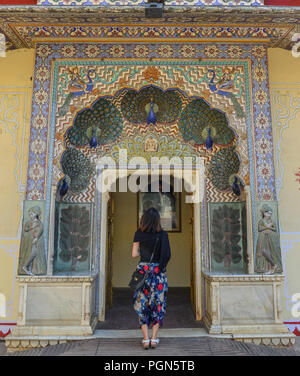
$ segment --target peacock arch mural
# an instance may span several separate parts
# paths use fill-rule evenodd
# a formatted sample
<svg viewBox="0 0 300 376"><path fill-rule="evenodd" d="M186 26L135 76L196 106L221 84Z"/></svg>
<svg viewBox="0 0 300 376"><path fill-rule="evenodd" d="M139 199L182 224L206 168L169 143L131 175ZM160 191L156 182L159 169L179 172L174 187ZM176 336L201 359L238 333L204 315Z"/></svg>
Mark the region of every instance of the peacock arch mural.
<svg viewBox="0 0 300 376"><path fill-rule="evenodd" d="M222 240L226 244L221 247L227 255L221 255L213 249L220 246L220 240L214 239L215 232L213 230L211 248L212 268L230 271L232 267L236 272L245 272L246 268L245 209L242 180L239 176L241 159L237 150L238 138L237 134L229 124L228 118L224 112L211 106L203 97L190 97L183 91L177 88L164 89L152 84L138 90L125 88L119 91L113 96L98 97L90 106L77 111L63 137L64 149L60 159L60 164L63 175L58 184L56 211L56 230L55 253L56 265L65 263L66 271L68 262L72 272L81 270L79 266L86 258L80 260L78 269L74 268L74 264L59 247L64 243L63 235L66 230L66 213L72 213L72 205L88 205L87 200L91 205L95 200L95 168L98 158L109 155L117 161L119 149L127 149L128 162L132 157L142 156L148 160L153 156L166 156L170 158L176 156L181 158L198 156L204 158L207 171L207 201L213 205L214 196L218 196L218 201L223 201L223 209L219 213L226 223L227 205L235 205L235 211L239 218L231 227L236 246L229 251L227 246L233 242ZM157 148L152 151L145 151L144 144L151 136L157 143ZM215 221L211 221L218 229L219 239L222 231L228 232L227 227L222 225L217 226ZM67 96L62 108L66 108L69 100ZM60 208L68 203L69 209ZM90 246L86 238L86 251ZM85 267L89 269L90 265L86 262ZM228 256L226 252L230 253L230 261ZM72 220L69 226L73 226Z"/></svg>

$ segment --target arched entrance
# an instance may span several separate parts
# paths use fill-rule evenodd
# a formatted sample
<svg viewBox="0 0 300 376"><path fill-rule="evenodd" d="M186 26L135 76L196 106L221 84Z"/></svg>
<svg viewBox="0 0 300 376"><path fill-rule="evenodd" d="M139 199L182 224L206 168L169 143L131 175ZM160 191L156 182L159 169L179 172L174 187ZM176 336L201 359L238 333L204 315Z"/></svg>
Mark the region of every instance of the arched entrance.
<svg viewBox="0 0 300 376"><path fill-rule="evenodd" d="M100 268L98 311L98 320L103 323L107 317L107 309L115 303L124 303L124 298L129 298L126 311L131 304L131 293L127 288L129 279L138 261L131 259L131 250L133 235L137 228L138 218L138 206L137 193L132 192L122 193L118 192L110 193L100 193L98 199L101 206L101 220L99 264ZM169 292L168 297L170 326L183 326L178 317L182 308L181 320L187 317L193 321L202 319L201 259L200 234L200 203L188 204L186 200L187 192L181 192L180 208L180 231L169 232L169 237L172 249L172 259L168 266L168 274ZM136 322L135 314L131 306L132 316ZM148 176L148 171L144 171L144 175ZM129 171L129 176L135 171ZM174 305L178 304L177 311ZM117 312L114 307L113 313Z"/></svg>

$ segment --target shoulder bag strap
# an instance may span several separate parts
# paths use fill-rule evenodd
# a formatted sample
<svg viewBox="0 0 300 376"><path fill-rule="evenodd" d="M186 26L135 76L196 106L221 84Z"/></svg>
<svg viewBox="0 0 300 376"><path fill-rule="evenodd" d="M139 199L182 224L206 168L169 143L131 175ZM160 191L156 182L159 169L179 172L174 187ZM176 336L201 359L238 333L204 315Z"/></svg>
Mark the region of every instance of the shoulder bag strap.
<svg viewBox="0 0 300 376"><path fill-rule="evenodd" d="M156 238L156 239L153 251L150 259L149 264L151 263L154 256L154 254L156 250L157 245L159 238Z"/></svg>

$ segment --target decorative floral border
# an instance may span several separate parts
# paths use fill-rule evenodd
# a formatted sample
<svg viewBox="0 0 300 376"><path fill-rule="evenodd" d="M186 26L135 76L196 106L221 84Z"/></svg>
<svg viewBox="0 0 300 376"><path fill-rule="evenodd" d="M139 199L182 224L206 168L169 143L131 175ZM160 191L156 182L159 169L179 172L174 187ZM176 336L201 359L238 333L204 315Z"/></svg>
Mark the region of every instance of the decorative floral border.
<svg viewBox="0 0 300 376"><path fill-rule="evenodd" d="M212 38L216 40L222 39L223 44L225 39L231 41L241 39L247 39L252 38L263 43L267 40L275 42L285 36L289 28L287 25L269 25L268 27L254 24L244 25L243 24L230 26L222 24L211 26L205 18L198 20L190 17L188 21L189 25L185 25L183 18L180 24L174 25L175 20L170 20L171 24L166 23L162 26L143 22L140 23L138 18L131 20L129 19L117 21L114 17L106 21L111 24L108 28L107 24L90 25L86 25L79 21L64 25L50 24L19 24L13 25L13 29L28 46L34 46L34 40L42 40L55 42L58 37L60 41L64 40L68 41L72 38L77 38L88 43L90 41L100 40L120 43L120 39L137 38L151 38L151 42L157 40L157 42L169 40L189 38L190 42L201 39L209 42ZM122 24L115 24L119 21Z"/></svg>

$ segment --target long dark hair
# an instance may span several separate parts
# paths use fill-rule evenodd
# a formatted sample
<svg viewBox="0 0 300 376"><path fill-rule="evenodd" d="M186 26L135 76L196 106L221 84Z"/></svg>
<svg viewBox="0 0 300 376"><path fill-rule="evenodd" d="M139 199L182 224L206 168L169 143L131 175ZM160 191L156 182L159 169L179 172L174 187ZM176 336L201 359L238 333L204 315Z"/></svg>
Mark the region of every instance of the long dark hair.
<svg viewBox="0 0 300 376"><path fill-rule="evenodd" d="M145 232L151 232L155 233L161 231L160 214L159 213L156 209L152 207L145 211L141 218L139 226L140 231Z"/></svg>

